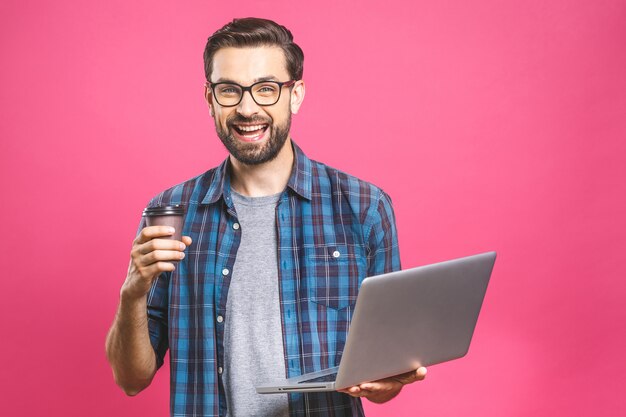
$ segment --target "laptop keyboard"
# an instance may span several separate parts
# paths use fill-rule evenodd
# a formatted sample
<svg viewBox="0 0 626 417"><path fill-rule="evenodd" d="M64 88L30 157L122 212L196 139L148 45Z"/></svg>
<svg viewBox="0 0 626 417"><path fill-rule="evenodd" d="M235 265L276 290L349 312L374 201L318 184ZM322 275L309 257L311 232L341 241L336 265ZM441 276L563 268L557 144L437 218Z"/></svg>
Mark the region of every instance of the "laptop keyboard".
<svg viewBox="0 0 626 417"><path fill-rule="evenodd" d="M297 382L299 383L305 383L326 382L332 382L336 380L337 373L333 373L333 374L326 375L319 377L306 380L302 381Z"/></svg>

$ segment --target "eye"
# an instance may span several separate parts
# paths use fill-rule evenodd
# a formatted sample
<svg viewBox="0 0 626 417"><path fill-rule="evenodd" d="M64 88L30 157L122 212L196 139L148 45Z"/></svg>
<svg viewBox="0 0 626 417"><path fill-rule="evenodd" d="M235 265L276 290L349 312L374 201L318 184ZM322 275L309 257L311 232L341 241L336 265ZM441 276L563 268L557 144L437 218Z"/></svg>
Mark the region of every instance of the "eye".
<svg viewBox="0 0 626 417"><path fill-rule="evenodd" d="M230 85L220 85L217 90L217 94L224 96L235 96L240 94L239 88L236 87L238 86Z"/></svg>
<svg viewBox="0 0 626 417"><path fill-rule="evenodd" d="M268 95L272 95L276 94L278 90L277 85L276 85L272 83L268 83L266 84L261 84L256 86L255 89L255 93L266 96Z"/></svg>

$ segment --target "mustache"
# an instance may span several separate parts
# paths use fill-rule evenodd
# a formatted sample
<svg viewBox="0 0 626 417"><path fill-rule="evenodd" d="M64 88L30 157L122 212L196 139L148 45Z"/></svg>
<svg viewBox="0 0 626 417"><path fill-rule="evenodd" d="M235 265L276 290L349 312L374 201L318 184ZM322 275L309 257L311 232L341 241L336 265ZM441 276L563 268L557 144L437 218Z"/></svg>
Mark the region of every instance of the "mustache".
<svg viewBox="0 0 626 417"><path fill-rule="evenodd" d="M271 125L272 121L271 119L264 118L259 116L249 117L244 117L238 114L235 114L227 119L226 122L227 125L232 127L233 124L266 124Z"/></svg>

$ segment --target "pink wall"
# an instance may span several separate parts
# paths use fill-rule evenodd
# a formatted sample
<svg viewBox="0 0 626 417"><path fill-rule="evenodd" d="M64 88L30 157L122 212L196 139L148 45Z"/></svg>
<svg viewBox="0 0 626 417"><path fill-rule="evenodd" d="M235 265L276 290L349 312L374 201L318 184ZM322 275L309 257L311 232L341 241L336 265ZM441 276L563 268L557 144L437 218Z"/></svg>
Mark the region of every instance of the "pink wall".
<svg viewBox="0 0 626 417"><path fill-rule="evenodd" d="M0 69L0 177L4 238L0 242L3 269L0 308L0 394L3 416L166 416L168 412L168 370L164 367L150 389L135 398L126 398L114 384L104 354L104 338L115 311L119 288L125 276L130 246L142 208L153 194L219 163L227 155L216 137L202 98L202 50L207 35L233 17L253 15L274 18L291 28L306 54L305 75L308 91L301 113L295 117L293 135L310 156L383 186L394 198L404 267L495 249L500 254L468 357L431 368L427 381L407 388L397 400L382 406L367 405L370 416L626 416L625 265L626 197L626 3L622 1L387 1L383 2L205 1L65 1L5 0L0 7L2 65Z"/></svg>

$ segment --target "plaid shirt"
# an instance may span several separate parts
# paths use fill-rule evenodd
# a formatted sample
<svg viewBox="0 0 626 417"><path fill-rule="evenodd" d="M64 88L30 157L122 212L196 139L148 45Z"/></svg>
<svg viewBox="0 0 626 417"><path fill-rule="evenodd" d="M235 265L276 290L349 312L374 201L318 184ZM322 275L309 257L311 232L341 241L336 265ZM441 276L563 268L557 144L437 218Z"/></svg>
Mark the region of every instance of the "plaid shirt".
<svg viewBox="0 0 626 417"><path fill-rule="evenodd" d="M393 211L389 197L377 187L310 159L292 142L295 158L291 176L276 208L280 305L283 335L284 359L288 378L339 365L359 287L365 277L401 269ZM178 204L187 206L183 234L192 237L193 242L174 272L161 274L155 281L148 295L148 314L150 337L160 368L168 347L170 352L172 416L225 416L227 407L220 373L224 362L224 326L228 289L241 235L230 191L229 158L219 166L163 192L151 200L150 207ZM290 416L364 416L360 399L336 392L289 394Z"/></svg>

